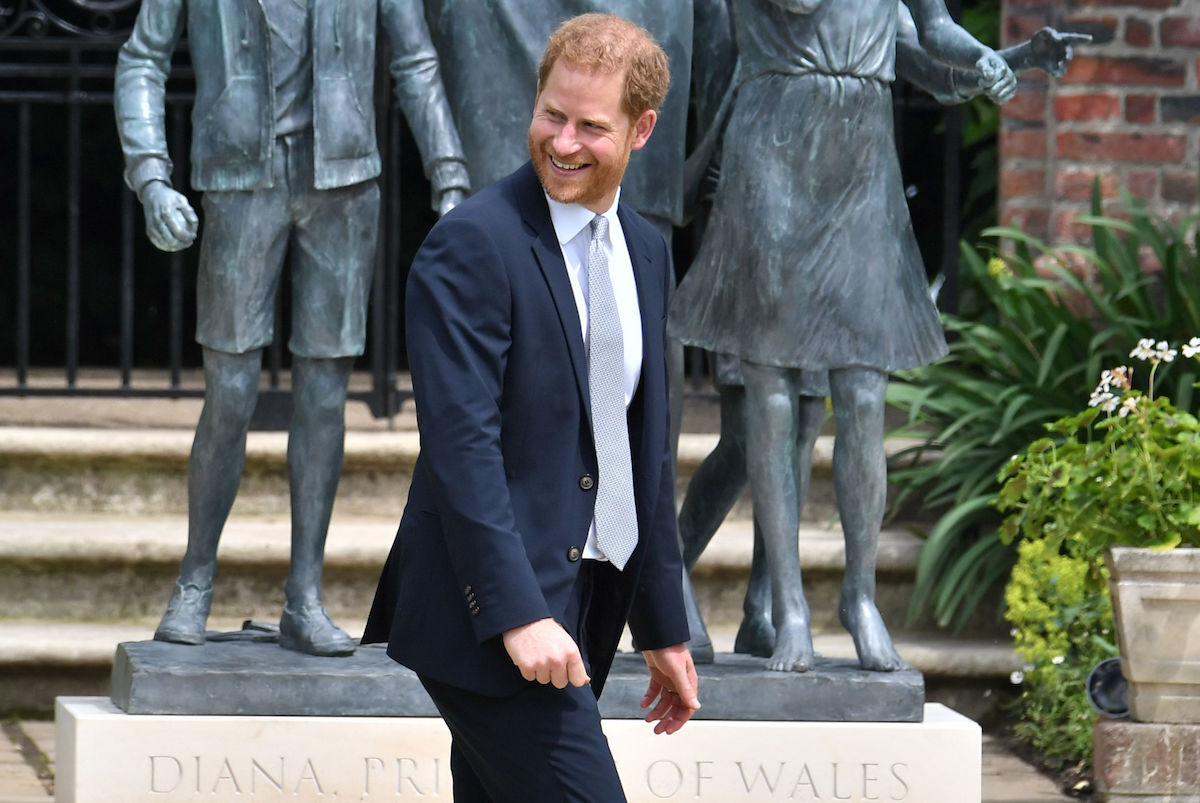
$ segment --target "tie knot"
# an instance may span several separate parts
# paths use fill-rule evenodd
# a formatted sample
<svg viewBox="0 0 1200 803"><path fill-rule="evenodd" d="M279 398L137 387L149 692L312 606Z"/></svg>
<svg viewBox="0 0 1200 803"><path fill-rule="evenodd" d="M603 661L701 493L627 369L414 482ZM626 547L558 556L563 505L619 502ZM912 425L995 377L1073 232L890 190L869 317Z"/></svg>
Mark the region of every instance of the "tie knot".
<svg viewBox="0 0 1200 803"><path fill-rule="evenodd" d="M593 241L603 240L606 236L609 223L606 217L602 215L597 215L590 221L591 237Z"/></svg>

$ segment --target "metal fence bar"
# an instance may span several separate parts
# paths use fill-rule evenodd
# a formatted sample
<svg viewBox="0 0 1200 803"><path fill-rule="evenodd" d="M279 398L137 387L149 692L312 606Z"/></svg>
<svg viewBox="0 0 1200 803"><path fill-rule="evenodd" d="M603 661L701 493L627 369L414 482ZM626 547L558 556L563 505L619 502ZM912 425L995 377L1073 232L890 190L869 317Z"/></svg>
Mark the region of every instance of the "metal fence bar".
<svg viewBox="0 0 1200 803"><path fill-rule="evenodd" d="M959 247L961 216L959 202L962 180L960 167L963 119L961 108L947 109L945 120L945 137L943 181L943 212L941 234L942 258L941 271L944 281L939 298L939 307L942 311L953 314L958 313L959 291Z"/></svg>
<svg viewBox="0 0 1200 803"><path fill-rule="evenodd" d="M27 384L30 359L30 336L31 210L31 111L29 103L20 103L18 113L17 173L18 177L17 206L18 210L17 233L17 250L16 369L16 381L19 388Z"/></svg>
<svg viewBox="0 0 1200 803"><path fill-rule="evenodd" d="M66 367L68 388L76 387L79 364L79 341L80 307L79 289L80 275L80 238L81 134L81 114L79 104L72 102L68 107L68 123L67 232ZM69 93L72 98L78 95L79 85L78 76L73 74L69 82ZM70 64L75 68L79 63L79 51L73 47L70 51Z"/></svg>
<svg viewBox="0 0 1200 803"><path fill-rule="evenodd" d="M122 194L121 207L121 230L120 285L121 289L120 306L120 365L121 387L127 389L131 387L131 382L134 352L134 328L133 324L134 308L134 268L133 261L134 221L133 193L125 190Z"/></svg>

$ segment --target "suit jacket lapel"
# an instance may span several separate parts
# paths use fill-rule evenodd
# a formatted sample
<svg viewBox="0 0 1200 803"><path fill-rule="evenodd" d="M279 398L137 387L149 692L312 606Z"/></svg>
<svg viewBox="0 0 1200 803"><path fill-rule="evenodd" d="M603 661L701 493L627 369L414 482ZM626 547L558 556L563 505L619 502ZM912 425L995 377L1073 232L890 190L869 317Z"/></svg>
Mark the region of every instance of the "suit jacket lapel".
<svg viewBox="0 0 1200 803"><path fill-rule="evenodd" d="M661 321L651 320L659 306L651 302L657 297L659 291L654 279L652 248L640 235L640 231L630 223L629 213L623 204L618 207L618 214L626 240L636 284L643 337L643 360L650 358L655 350L651 349L645 333L661 330Z"/></svg>
<svg viewBox="0 0 1200 803"><path fill-rule="evenodd" d="M587 365L578 312L562 253L545 200L544 193L531 164L527 162L519 173L518 198L523 220L533 233L531 249L551 293L567 343L573 370L585 412L590 420L590 398L587 381Z"/></svg>

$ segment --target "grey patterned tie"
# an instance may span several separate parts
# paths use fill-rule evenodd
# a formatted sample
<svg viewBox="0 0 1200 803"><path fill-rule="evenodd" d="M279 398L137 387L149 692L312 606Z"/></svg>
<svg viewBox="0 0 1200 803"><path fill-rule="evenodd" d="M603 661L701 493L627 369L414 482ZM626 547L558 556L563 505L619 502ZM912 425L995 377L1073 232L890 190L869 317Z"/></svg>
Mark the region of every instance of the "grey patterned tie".
<svg viewBox="0 0 1200 803"><path fill-rule="evenodd" d="M637 544L638 538L624 393L624 351L622 330L608 268L608 259L604 244L609 221L599 214L590 222L591 236L588 252L588 370L593 436L597 450L598 466L597 493L594 510L597 544L614 566L622 570Z"/></svg>

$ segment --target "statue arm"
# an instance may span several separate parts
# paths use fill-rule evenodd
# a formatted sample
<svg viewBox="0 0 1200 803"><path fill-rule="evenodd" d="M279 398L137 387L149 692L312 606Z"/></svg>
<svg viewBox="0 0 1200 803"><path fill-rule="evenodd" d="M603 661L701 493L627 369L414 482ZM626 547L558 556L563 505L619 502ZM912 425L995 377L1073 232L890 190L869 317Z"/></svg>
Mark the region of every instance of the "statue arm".
<svg viewBox="0 0 1200 803"><path fill-rule="evenodd" d="M978 81L975 71L949 66L931 57L920 44L915 23L907 7L901 1L896 38L896 68L897 74L929 93L940 102L948 105L962 103L984 92ZM1092 37L1085 34L1061 33L1047 26L1039 30L1030 40L997 52L1015 74L1037 69L1055 76L1063 75L1073 55L1073 45L1091 42Z"/></svg>
<svg viewBox="0 0 1200 803"><path fill-rule="evenodd" d="M921 49L930 57L951 66L966 70L975 79L966 81L966 86L974 83L995 102L1002 103L1012 98L1017 88L1015 73L1002 56L977 40L951 18L943 0L903 0L911 11ZM964 85L952 76L951 83ZM897 60L899 70L900 58L898 53Z"/></svg>
<svg viewBox="0 0 1200 803"><path fill-rule="evenodd" d="M980 60L994 51L981 43L952 19L946 8L944 0L904 0L910 10L921 46L935 59L950 65L969 69L975 67Z"/></svg>
<svg viewBox="0 0 1200 803"><path fill-rule="evenodd" d="M161 181L169 187L172 164L167 149L165 130L165 83L170 70L170 61L183 27L184 15L184 0L144 0L129 39L120 49L115 72L114 105L119 136L125 160L125 182L141 198L144 187L152 181Z"/></svg>
<svg viewBox="0 0 1200 803"><path fill-rule="evenodd" d="M434 206L444 213L468 192L470 185L464 152L457 132L441 77L438 59L420 0L381 0L381 18L392 49L390 68L394 81L396 97L421 152L425 172L431 183Z"/></svg>

